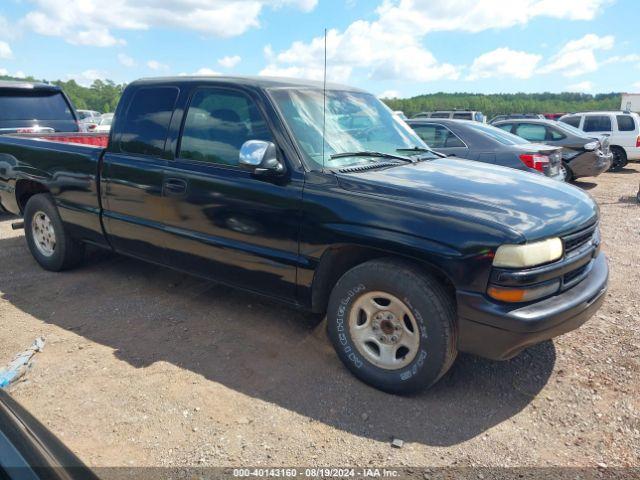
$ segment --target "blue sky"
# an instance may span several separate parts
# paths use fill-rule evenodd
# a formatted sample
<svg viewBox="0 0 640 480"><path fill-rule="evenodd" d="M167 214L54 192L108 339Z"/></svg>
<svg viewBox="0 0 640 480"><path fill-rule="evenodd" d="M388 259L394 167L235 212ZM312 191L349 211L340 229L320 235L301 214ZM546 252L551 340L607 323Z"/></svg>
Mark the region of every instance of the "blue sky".
<svg viewBox="0 0 640 480"><path fill-rule="evenodd" d="M213 74L272 75L318 78L322 76L323 28L329 29L328 42L329 79L368 89L378 95L403 97L438 91L501 92L582 91L592 93L618 91L640 91L640 31L636 25L640 15L639 0L143 0L3 0L0 4L0 73L51 79L75 79L84 85L99 77L125 83L140 77L187 74Z"/></svg>

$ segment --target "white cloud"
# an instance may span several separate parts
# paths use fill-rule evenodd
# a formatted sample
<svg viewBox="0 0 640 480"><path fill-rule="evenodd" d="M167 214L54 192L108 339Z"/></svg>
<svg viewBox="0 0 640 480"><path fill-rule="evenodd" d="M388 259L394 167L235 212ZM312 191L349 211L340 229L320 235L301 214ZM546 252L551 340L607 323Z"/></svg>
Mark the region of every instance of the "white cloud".
<svg viewBox="0 0 640 480"><path fill-rule="evenodd" d="M609 35L602 37L595 34L588 34L579 39L570 41L565 44L556 55L554 55L549 63L540 69L540 73L551 73L558 72L567 77L573 77L596 71L600 66L595 55L595 51L602 50L609 50L614 47L615 40L613 36Z"/></svg>
<svg viewBox="0 0 640 480"><path fill-rule="evenodd" d="M124 40L115 38L106 28L96 28L95 29L79 31L68 39L69 43L85 46L108 47L116 45L125 45L126 43Z"/></svg>
<svg viewBox="0 0 640 480"><path fill-rule="evenodd" d="M164 70L168 70L169 66L160 62L156 60L148 60L146 64L148 68L155 71Z"/></svg>
<svg viewBox="0 0 640 480"><path fill-rule="evenodd" d="M91 86L94 81L100 79L106 79L108 75L104 71L93 69L88 69L79 74L73 74L67 75L67 78L74 80L80 85L87 87Z"/></svg>
<svg viewBox="0 0 640 480"><path fill-rule="evenodd" d="M10 46L7 42L1 41L0 42L0 58L3 59L9 59L13 58L13 54L12 50Z"/></svg>
<svg viewBox="0 0 640 480"><path fill-rule="evenodd" d="M353 23L343 32L333 29L327 32L327 78L332 81L347 81L355 68L366 70L368 76L374 79L405 79L410 81L419 82L448 78L454 79L459 77L459 68L452 65L441 63L428 51L422 47L418 37L410 32L403 33L387 30L381 21L371 22L360 20ZM269 63L260 75L282 75L318 79L322 79L324 66L324 37L317 37L308 42L294 42L288 49L276 54L270 46L265 47L265 54Z"/></svg>
<svg viewBox="0 0 640 480"><path fill-rule="evenodd" d="M203 67L193 73L193 75L200 76L215 76L220 75L220 73L212 69L205 67Z"/></svg>
<svg viewBox="0 0 640 480"><path fill-rule="evenodd" d="M330 80L346 81L355 70L364 70L364 75L377 80L398 79L417 82L459 78L461 67L439 61L423 44L424 38L432 31L458 31L477 32L489 29L507 28L525 24L537 17L547 17L570 20L592 20L604 5L609 4L611 0L485 0L384 0L376 10L377 18L372 21L358 20L352 23L343 31L333 29L328 32L327 44L328 76ZM323 70L324 38L320 36L306 42L300 41L293 42L289 48L277 53L270 46L264 47L267 64L261 73L265 75L282 74L321 79ZM522 52L509 51L507 57L499 60L500 52L488 57L479 58L475 75L486 75L487 71L483 62L495 62L502 70L499 74L514 76L518 78L528 78L532 73L526 63L539 64L539 56Z"/></svg>
<svg viewBox="0 0 640 480"><path fill-rule="evenodd" d="M131 57L123 53L119 53L117 56L119 63L126 67L132 67L136 65L136 64L135 60Z"/></svg>
<svg viewBox="0 0 640 480"><path fill-rule="evenodd" d="M28 76L21 70L19 70L15 72L14 77L22 79L26 78Z"/></svg>
<svg viewBox="0 0 640 480"><path fill-rule="evenodd" d="M394 90L386 90L378 95L378 98L383 99L391 99L398 98L400 97L400 93L398 91Z"/></svg>
<svg viewBox="0 0 640 480"><path fill-rule="evenodd" d="M477 32L489 29L506 28L525 24L537 17L546 17L571 20L592 20L603 7L613 0L449 0L445 1L423 0L400 0L398 1L385 1L378 11L385 24L397 30L408 30L425 33L431 31L462 31Z"/></svg>
<svg viewBox="0 0 640 480"><path fill-rule="evenodd" d="M0 76L7 76L9 73L7 69L1 68L0 69Z"/></svg>
<svg viewBox="0 0 640 480"><path fill-rule="evenodd" d="M218 60L218 62L222 67L231 69L232 68L233 68L241 62L241 57L237 55L233 55L235 56L226 56Z"/></svg>
<svg viewBox="0 0 640 480"><path fill-rule="evenodd" d="M275 8L292 7L307 12L315 8L318 0L187 0L161 1L139 0L111 0L106 4L100 0L32 0L36 7L24 17L23 23L34 31L43 35L64 37L70 43L105 47L125 43L122 39L116 37L112 31L135 30L147 30L153 27L164 27L195 31L219 37L231 37L244 34L248 29L260 27L260 16L265 7Z"/></svg>
<svg viewBox="0 0 640 480"><path fill-rule="evenodd" d="M640 81L638 82L636 82L633 84L632 85L633 88L640 90Z"/></svg>
<svg viewBox="0 0 640 480"><path fill-rule="evenodd" d="M640 62L640 55L636 54L630 54L626 55L618 56L620 55L610 57L605 60L601 63L603 65L619 63L627 63Z"/></svg>
<svg viewBox="0 0 640 480"><path fill-rule="evenodd" d="M177 75L181 76L214 76L221 75L221 73L207 67L203 67L192 73L190 73L182 72Z"/></svg>
<svg viewBox="0 0 640 480"><path fill-rule="evenodd" d="M566 87L568 92L575 92L588 93L593 91L594 90L594 86L593 82L589 81L584 81L569 85Z"/></svg>
<svg viewBox="0 0 640 480"><path fill-rule="evenodd" d="M469 75L465 78L468 80L474 80L493 77L512 77L522 79L526 79L531 77L542 59L541 55L533 54L521 51L517 51L504 47L483 54L476 58L471 65Z"/></svg>

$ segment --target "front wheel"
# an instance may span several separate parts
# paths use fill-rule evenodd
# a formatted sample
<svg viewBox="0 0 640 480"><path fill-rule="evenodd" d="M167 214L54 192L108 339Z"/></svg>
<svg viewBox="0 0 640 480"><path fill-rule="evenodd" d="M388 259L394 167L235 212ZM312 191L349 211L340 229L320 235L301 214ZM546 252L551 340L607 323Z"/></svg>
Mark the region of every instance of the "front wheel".
<svg viewBox="0 0 640 480"><path fill-rule="evenodd" d="M357 378L377 388L392 393L410 393L424 389L432 385L447 372L456 357L455 338L455 310L453 301L440 282L430 275L405 262L387 259L370 261L355 267L343 275L332 291L327 312L328 334L341 360Z"/></svg>
<svg viewBox="0 0 640 480"><path fill-rule="evenodd" d="M72 267L78 264L84 256L84 244L70 237L66 230L55 205L49 194L37 194L29 199L24 209L25 231L26 241L33 257L44 269L52 271L61 271Z"/></svg>

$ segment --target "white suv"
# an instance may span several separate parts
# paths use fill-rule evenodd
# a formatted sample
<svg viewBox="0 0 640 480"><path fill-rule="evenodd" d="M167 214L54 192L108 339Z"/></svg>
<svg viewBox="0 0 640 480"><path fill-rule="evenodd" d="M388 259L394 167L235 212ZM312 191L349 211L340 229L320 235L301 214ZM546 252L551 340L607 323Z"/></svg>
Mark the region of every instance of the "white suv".
<svg viewBox="0 0 640 480"><path fill-rule="evenodd" d="M629 160L640 160L640 116L636 113L632 113L625 111L609 112L597 111L595 112L586 112L564 115L558 120L596 136L608 136L613 157L611 170L615 171L624 167Z"/></svg>

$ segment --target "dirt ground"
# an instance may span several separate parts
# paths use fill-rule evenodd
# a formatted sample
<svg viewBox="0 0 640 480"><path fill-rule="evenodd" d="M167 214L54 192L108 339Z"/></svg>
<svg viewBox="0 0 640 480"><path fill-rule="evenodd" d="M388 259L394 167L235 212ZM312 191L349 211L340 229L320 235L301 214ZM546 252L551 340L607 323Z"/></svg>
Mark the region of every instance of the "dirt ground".
<svg viewBox="0 0 640 480"><path fill-rule="evenodd" d="M463 354L437 387L414 397L396 397L375 390L354 379L336 358L317 319L282 305L172 271L114 255L93 254L80 269L60 274L40 270L27 251L22 231L12 232L9 217L0 215L0 366L42 334L47 344L24 380L9 388L12 394L90 466L435 466L640 466L640 206L634 201L640 179L640 163L617 173L608 173L578 184L596 198L601 207L604 247L611 265L611 283L605 306L585 326L558 339L534 347L508 362L492 362ZM405 440L402 448L391 448L393 437Z"/></svg>

